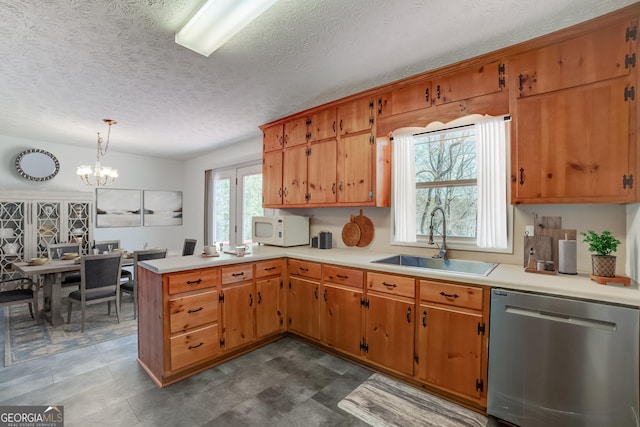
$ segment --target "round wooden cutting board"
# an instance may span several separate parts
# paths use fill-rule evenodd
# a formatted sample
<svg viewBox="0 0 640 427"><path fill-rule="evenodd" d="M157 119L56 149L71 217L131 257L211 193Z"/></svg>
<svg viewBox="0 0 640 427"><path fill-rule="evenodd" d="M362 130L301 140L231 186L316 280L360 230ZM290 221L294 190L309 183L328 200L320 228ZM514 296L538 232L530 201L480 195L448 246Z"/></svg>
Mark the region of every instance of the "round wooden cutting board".
<svg viewBox="0 0 640 427"><path fill-rule="evenodd" d="M342 234L342 239L346 246L353 246L357 245L361 238L361 231L357 224L354 221L354 215L351 215L350 221L343 227Z"/></svg>
<svg viewBox="0 0 640 427"><path fill-rule="evenodd" d="M363 215L363 211L364 210L360 209L360 214L354 219L355 225L356 223L360 230L360 238L356 245L359 247L364 247L370 244L373 239L375 229L372 221L367 217Z"/></svg>

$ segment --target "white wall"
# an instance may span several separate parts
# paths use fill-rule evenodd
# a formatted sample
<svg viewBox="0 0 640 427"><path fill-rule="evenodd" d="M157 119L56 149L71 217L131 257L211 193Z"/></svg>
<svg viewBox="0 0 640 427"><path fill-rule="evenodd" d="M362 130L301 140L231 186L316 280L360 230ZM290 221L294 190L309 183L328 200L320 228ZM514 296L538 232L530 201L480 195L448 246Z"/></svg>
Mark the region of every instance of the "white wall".
<svg viewBox="0 0 640 427"><path fill-rule="evenodd" d="M0 158L3 162L0 166L0 190L54 191L91 192L95 196L95 188L83 184L75 173L78 164L91 164L95 161L96 149L95 143L87 142L87 148L25 139L0 135ZM110 188L149 190L171 190L184 191L183 162L157 158L120 153L114 150L118 143L112 140L104 164L119 169L120 176ZM94 233L95 240L120 239L123 247L130 250L140 249L146 241L150 246L167 247L171 250L181 250L184 237L184 226L155 227L95 228ZM16 157L22 150L36 148L51 152L60 161L60 172L52 180L44 182L35 182L24 179L17 172L14 165ZM192 209L185 203L183 208L186 213Z"/></svg>
<svg viewBox="0 0 640 427"><path fill-rule="evenodd" d="M635 204L626 205L627 246L627 267L626 274L630 276L635 282L640 282L640 203Z"/></svg>

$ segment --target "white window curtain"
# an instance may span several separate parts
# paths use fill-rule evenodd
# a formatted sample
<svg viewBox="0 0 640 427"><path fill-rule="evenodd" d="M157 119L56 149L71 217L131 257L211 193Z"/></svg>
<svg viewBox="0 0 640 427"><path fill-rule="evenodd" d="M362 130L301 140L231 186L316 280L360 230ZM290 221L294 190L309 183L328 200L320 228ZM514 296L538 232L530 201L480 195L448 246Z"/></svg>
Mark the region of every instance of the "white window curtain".
<svg viewBox="0 0 640 427"><path fill-rule="evenodd" d="M393 135L392 167L394 222L394 236L393 240L397 242L416 242L416 212L415 159L414 138L412 134Z"/></svg>
<svg viewBox="0 0 640 427"><path fill-rule="evenodd" d="M506 144L506 123L503 117L487 118L475 123L477 151L476 149L478 198L477 221L477 247L488 248L502 249L507 248L508 243L507 228L507 211Z"/></svg>

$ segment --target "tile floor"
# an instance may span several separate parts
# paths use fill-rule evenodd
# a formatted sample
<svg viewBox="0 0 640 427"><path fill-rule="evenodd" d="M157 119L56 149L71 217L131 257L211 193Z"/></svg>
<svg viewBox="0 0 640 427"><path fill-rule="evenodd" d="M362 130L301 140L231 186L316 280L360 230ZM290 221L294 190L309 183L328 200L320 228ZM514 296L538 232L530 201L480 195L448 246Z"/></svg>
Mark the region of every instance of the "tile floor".
<svg viewBox="0 0 640 427"><path fill-rule="evenodd" d="M285 338L262 348L162 389L158 388L137 363L137 342L135 335L128 337L0 369L0 405L64 405L65 426L334 426L367 426L363 422L338 408L338 402L371 375L371 371L337 358L291 338ZM0 328L0 347L4 353L4 328Z"/></svg>

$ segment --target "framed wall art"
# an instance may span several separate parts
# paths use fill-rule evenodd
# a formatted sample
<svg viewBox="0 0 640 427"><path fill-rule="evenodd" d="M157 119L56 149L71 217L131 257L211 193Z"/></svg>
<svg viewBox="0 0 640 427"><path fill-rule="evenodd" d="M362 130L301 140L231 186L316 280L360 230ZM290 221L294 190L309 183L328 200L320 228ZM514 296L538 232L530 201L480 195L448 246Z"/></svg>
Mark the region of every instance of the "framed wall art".
<svg viewBox="0 0 640 427"><path fill-rule="evenodd" d="M182 225L182 191L161 191L145 190L143 200L143 216L144 226L169 226Z"/></svg>
<svg viewBox="0 0 640 427"><path fill-rule="evenodd" d="M140 190L114 189L98 188L96 191L96 227L100 228L121 227L141 227L141 207L142 195Z"/></svg>

